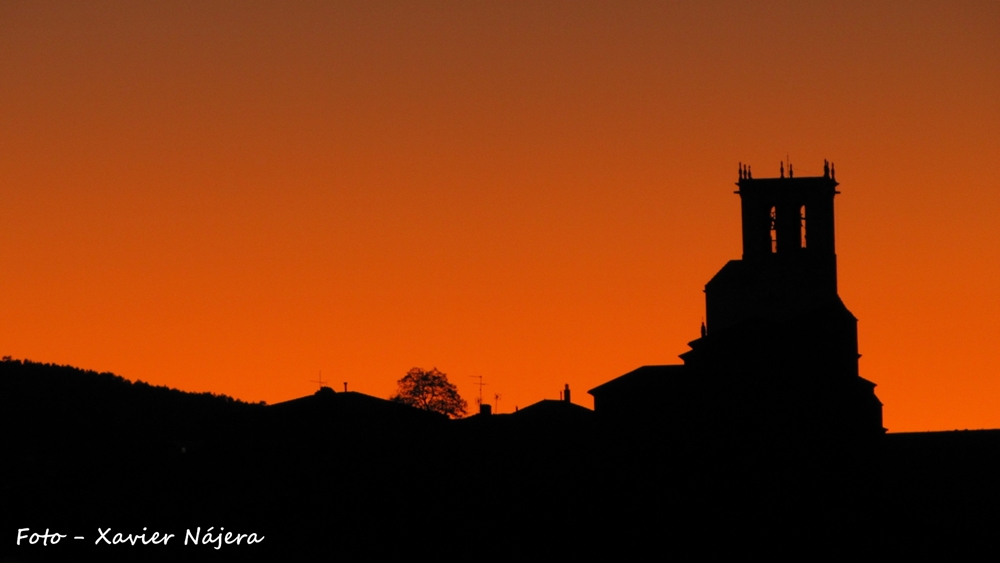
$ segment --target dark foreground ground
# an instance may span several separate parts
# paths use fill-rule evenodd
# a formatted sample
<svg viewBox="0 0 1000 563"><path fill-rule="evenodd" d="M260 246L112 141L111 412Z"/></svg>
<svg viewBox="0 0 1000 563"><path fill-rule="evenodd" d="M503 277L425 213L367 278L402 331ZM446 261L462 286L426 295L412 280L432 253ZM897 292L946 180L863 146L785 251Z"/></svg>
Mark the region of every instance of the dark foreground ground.
<svg viewBox="0 0 1000 563"><path fill-rule="evenodd" d="M53 366L0 361L0 512L0 561L136 561L361 560L402 557L456 560L553 557L698 558L752 555L813 560L921 554L997 556L1000 532L1000 431L891 434L863 444L751 438L680 439L608 429L586 411L553 408L536 416L493 416L451 421L359 394L324 392L289 403L267 407L129 383L113 376ZM100 533L113 542L116 534L175 534L165 545L105 544ZM219 544L218 531L263 537L258 544ZM67 536L52 546L16 538L22 534L57 532ZM212 537L207 545L184 544L188 530Z"/></svg>

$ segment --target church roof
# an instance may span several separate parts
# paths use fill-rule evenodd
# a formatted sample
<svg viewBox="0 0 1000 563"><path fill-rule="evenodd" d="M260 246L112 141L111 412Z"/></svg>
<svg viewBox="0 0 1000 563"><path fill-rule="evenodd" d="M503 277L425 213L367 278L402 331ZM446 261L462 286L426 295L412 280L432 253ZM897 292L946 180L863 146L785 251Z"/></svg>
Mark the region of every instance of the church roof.
<svg viewBox="0 0 1000 563"><path fill-rule="evenodd" d="M592 396L606 392L627 392L633 389L648 389L651 384L661 383L668 379L679 378L686 375L685 366L681 365L648 365L636 369L603 384L588 391Z"/></svg>

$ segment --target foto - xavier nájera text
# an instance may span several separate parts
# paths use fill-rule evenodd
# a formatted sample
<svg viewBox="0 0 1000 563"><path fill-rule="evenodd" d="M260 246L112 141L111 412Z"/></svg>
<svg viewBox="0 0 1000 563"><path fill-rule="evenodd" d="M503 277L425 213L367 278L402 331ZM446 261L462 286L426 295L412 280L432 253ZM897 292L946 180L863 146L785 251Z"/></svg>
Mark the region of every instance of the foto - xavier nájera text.
<svg viewBox="0 0 1000 563"><path fill-rule="evenodd" d="M261 543L265 537L256 533L234 533L221 527L217 530L213 527L209 527L203 533L201 527L197 527L193 530L185 529L183 545L208 545L220 550L223 545L249 545ZM131 533L113 532L111 528L98 528L96 540L93 545L166 545L178 535L170 533L150 532L144 526L141 533ZM67 538L69 534L63 534L45 529L44 533L31 532L31 528L18 528L16 545L35 545L46 546L55 545ZM73 536L73 540L87 540L86 536Z"/></svg>

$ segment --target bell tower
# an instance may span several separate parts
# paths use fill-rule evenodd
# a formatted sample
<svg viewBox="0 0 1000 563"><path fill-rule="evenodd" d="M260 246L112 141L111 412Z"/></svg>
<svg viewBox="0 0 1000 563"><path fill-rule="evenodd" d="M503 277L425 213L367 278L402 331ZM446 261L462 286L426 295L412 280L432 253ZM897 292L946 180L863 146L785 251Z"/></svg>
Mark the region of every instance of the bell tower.
<svg viewBox="0 0 1000 563"><path fill-rule="evenodd" d="M835 258L834 227L834 196L840 193L836 189L838 182L829 174L829 165L824 165L825 173L822 177L785 178L783 172L780 178L754 179L741 172L736 193L741 197L742 217L743 260L758 261L780 258L787 260L824 259L829 260Z"/></svg>
<svg viewBox="0 0 1000 563"><path fill-rule="evenodd" d="M834 196L839 194L833 169L825 162L823 176L794 178L789 165L789 176L785 177L783 163L779 178L754 179L749 167L740 166L737 194L741 197L743 259L731 261L706 286L707 329L711 331L734 325L750 318L781 320L837 296L837 275L834 226Z"/></svg>

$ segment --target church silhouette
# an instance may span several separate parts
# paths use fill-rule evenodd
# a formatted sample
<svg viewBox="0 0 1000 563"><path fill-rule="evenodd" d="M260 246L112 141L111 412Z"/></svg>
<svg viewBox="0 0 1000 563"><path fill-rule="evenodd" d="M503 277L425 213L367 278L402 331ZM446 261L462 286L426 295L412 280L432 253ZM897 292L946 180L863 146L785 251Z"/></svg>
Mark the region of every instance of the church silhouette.
<svg viewBox="0 0 1000 563"><path fill-rule="evenodd" d="M736 193L741 199L743 258L729 261L706 285L706 320L701 329L701 337L689 343L690 350L681 355L682 365L644 366L590 390L600 424L625 430L689 436L744 437L785 437L851 439L883 435L882 404L874 393L875 384L859 376L856 319L838 296L833 199L838 193L834 167L825 162L823 176L794 178L791 164L786 178L782 162L780 178L753 179L750 167L740 164Z"/></svg>

